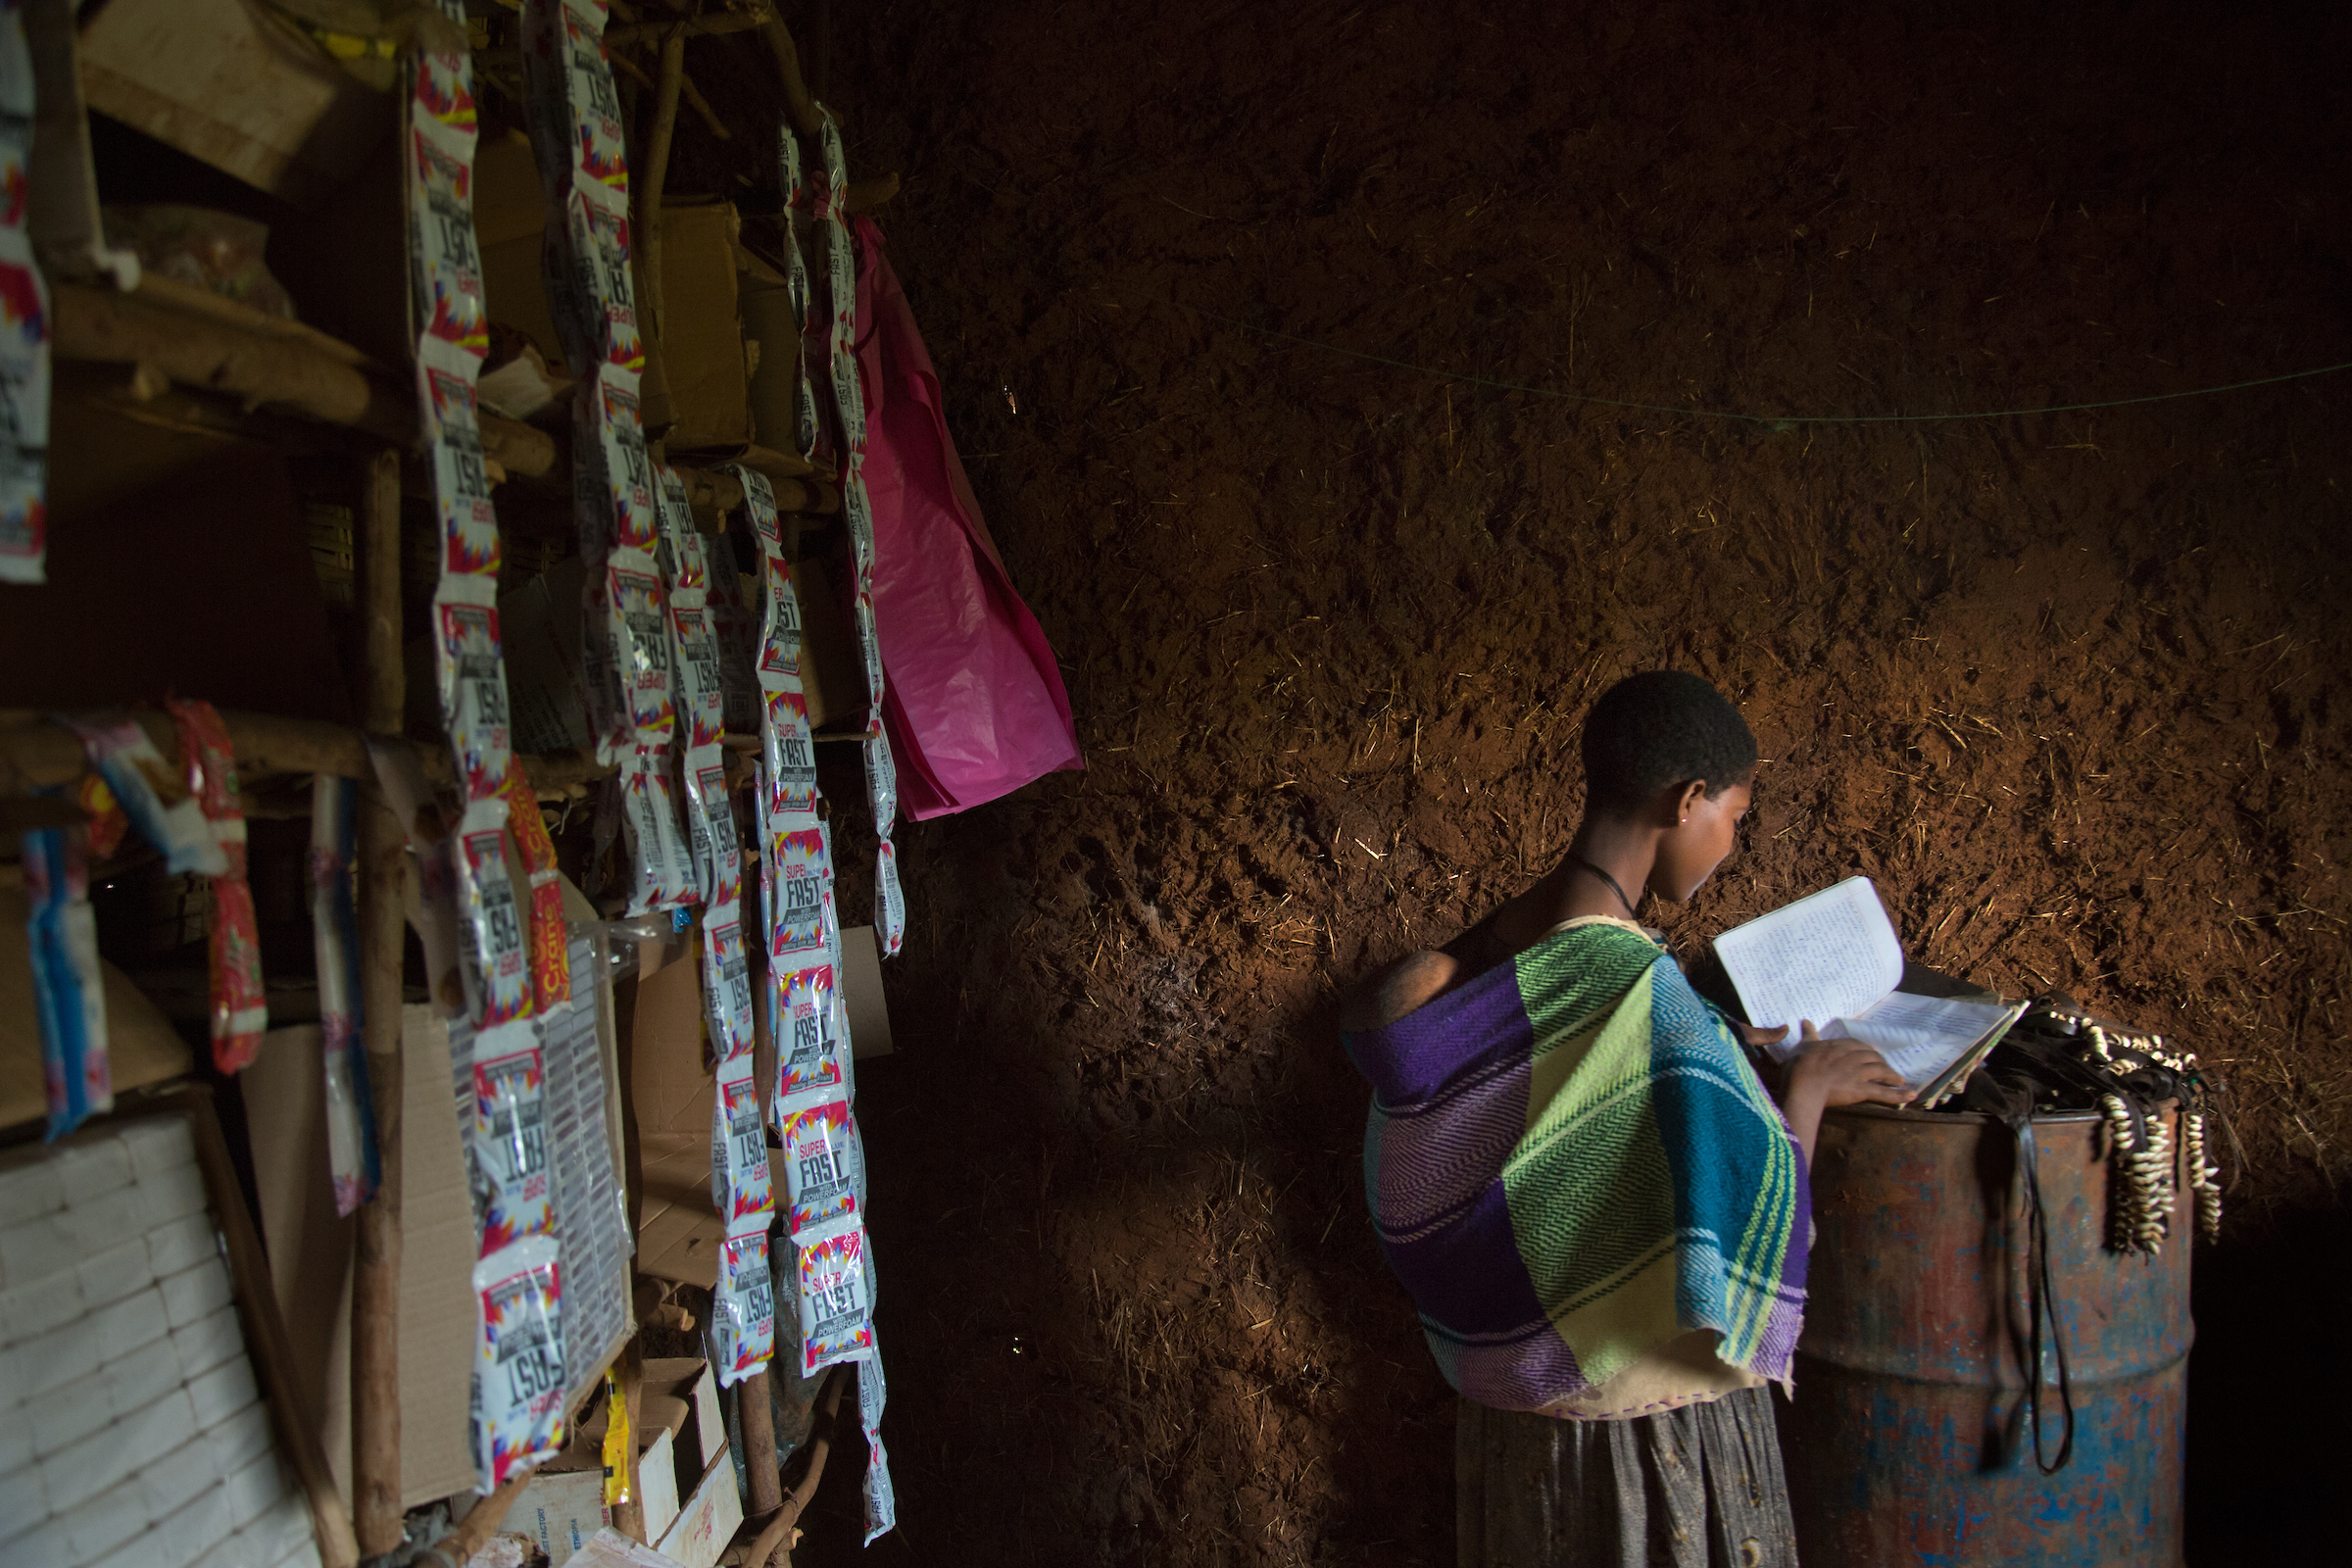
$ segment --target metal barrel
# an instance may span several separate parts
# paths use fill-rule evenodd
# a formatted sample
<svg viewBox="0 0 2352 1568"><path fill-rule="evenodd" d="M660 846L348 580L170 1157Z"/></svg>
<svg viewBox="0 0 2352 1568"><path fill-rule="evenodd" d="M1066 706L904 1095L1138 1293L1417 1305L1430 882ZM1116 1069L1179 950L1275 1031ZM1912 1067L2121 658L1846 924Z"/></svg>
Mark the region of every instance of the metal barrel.
<svg viewBox="0 0 2352 1568"><path fill-rule="evenodd" d="M1793 1398L1780 1407L1782 1447L1805 1568L2175 1568L2181 1560L2186 1362L2193 1337L2189 1293L2193 1200L2182 1181L2162 1250L2153 1257L2107 1250L2109 1172L2098 1116L2044 1116L2034 1121L2053 1295L2070 1365L2075 1422L2072 1460L2051 1475L2037 1465L2031 1429L2026 1210L2012 1132L1990 1117L1849 1107L1826 1115L1811 1175L1816 1225ZM2045 1349L2040 1417L2044 1454L2055 1460L2064 1428L2056 1365Z"/></svg>

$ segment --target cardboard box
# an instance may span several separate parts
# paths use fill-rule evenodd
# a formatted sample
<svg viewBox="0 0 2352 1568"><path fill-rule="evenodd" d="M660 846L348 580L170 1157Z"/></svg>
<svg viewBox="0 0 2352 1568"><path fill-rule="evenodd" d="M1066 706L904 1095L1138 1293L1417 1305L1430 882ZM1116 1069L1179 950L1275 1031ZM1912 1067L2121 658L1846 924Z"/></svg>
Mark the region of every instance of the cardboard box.
<svg viewBox="0 0 2352 1568"><path fill-rule="evenodd" d="M656 1536L656 1549L682 1568L713 1568L743 1522L742 1500L732 1460L724 1452L709 1467L666 1532Z"/></svg>
<svg viewBox="0 0 2352 1568"><path fill-rule="evenodd" d="M716 1078L706 1061L699 963L690 941L668 948L650 943L641 945L628 1048L630 1094L638 1129L641 1168L637 1272L710 1289L716 1282L717 1250L724 1233L710 1195L711 1122Z"/></svg>
<svg viewBox="0 0 2352 1568"><path fill-rule="evenodd" d="M468 1414L475 1306L469 1280L477 1249L462 1138L449 1031L427 1006L412 1004L403 1013L403 1254L400 1284L403 1505L412 1507L472 1487ZM319 1029L308 1026L270 1032L242 1080L263 1227L307 1420L317 1430L340 1488L350 1496L349 1296L353 1222L333 1212L324 1139ZM572 1342L593 1321L587 1314L567 1320L567 1353L597 1364L570 1368L575 1410L630 1329L624 1231L607 1249L612 1273L589 1269L591 1254L567 1222L567 1294L587 1313L593 1278L604 1323L590 1348ZM603 1156L617 1172L619 1092L610 1030L611 987L599 974L578 973L585 941L574 944L575 982L600 1010L596 1054L605 1105ZM566 913L592 919L594 910L566 882ZM558 1090L557 1063L551 1063L550 1092Z"/></svg>
<svg viewBox="0 0 2352 1568"><path fill-rule="evenodd" d="M680 1568L655 1549L606 1529L583 1544L576 1557L580 1568Z"/></svg>
<svg viewBox="0 0 2352 1568"><path fill-rule="evenodd" d="M610 1524L610 1508L605 1504L600 1427L592 1437L584 1432L561 1454L535 1471L498 1527L498 1532L531 1535L549 1555L549 1568L559 1568L596 1533ZM676 1522L680 1509L674 1459L674 1435L664 1427L639 1448L639 1484L647 1534L658 1540Z"/></svg>
<svg viewBox="0 0 2352 1568"><path fill-rule="evenodd" d="M672 421L666 439L671 450L741 447L754 439L754 428L749 400L750 369L739 310L736 254L740 225L736 208L725 202L664 201L662 208L661 309L656 322L666 368Z"/></svg>
<svg viewBox="0 0 2352 1568"><path fill-rule="evenodd" d="M701 1357L650 1358L644 1363L639 1415L639 1483L648 1536L660 1542L681 1515L680 1494L698 1494L716 1460L728 1454L714 1377ZM532 1535L550 1555L550 1568L558 1568L611 1518L603 1499L602 1446L610 1411L601 1404L576 1426L564 1452L543 1466L526 1486L498 1529Z"/></svg>
<svg viewBox="0 0 2352 1568"><path fill-rule="evenodd" d="M544 244L545 203L533 151L524 134L513 130L503 136L484 136L477 147L474 176L474 220L489 319L526 332L553 369L564 371L565 360L544 287Z"/></svg>
<svg viewBox="0 0 2352 1568"><path fill-rule="evenodd" d="M677 1435L679 1467L699 1476L716 1456L727 1451L728 1444L715 1377L702 1357L647 1358L642 1366L641 1420L649 1429L656 1424L658 1399L660 1423Z"/></svg>
<svg viewBox="0 0 2352 1568"><path fill-rule="evenodd" d="M756 443L784 454L798 451L797 392L802 349L801 317L795 312L787 279L769 263L739 247L737 257L740 312L749 364L747 398Z"/></svg>
<svg viewBox="0 0 2352 1568"><path fill-rule="evenodd" d="M390 94L370 88L306 41L273 24L270 12L241 0L113 0L86 10L78 40L85 92L90 106L300 208L312 208L348 178L394 128L397 109Z"/></svg>
<svg viewBox="0 0 2352 1568"><path fill-rule="evenodd" d="M550 1568L560 1568L610 1521L602 1500L604 1477L601 1468L556 1472L552 1466L543 1466L524 1487L498 1527L498 1532L530 1535L547 1554Z"/></svg>

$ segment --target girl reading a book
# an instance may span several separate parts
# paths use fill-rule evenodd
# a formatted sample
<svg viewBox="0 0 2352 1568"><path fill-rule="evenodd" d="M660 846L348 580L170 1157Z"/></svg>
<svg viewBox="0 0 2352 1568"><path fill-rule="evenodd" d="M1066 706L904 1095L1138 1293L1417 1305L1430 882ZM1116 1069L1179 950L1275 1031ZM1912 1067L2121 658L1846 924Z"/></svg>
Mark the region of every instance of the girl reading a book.
<svg viewBox="0 0 2352 1568"><path fill-rule="evenodd" d="M1783 1037L1735 1023L1698 997L1636 910L1643 895L1687 902L1730 852L1749 797L1757 747L1740 713L1703 678L1665 670L1620 681L1593 705L1582 736L1587 810L1563 861L1441 951L1412 954L1366 983L1343 1011L1346 1048L1375 1088L1365 1145L1367 1190L1387 1260L1416 1301L1432 1352L1459 1395L1457 1476L1461 1564L1565 1568L1786 1568L1797 1559L1766 1383L1787 1380L1801 1322L1809 1213L1805 1167L1826 1106L1905 1101L1907 1089L1875 1050L1844 1039L1810 1043L1788 1065L1777 1103L1740 1048Z"/></svg>

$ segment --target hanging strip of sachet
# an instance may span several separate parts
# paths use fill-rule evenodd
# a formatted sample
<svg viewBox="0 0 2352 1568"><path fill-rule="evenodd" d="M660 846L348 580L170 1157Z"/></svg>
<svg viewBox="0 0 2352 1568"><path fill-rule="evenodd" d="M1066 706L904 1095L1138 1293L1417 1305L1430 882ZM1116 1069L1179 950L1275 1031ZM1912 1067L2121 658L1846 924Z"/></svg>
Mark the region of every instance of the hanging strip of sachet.
<svg viewBox="0 0 2352 1568"><path fill-rule="evenodd" d="M640 386L645 358L631 277L629 197L620 107L602 41L606 8L586 0L530 0L522 12L527 117L547 205L547 284L552 310L575 385L573 409L574 504L583 566L583 665L597 760L617 768L620 812L632 849L632 914L693 903L697 891L668 757L676 721L667 604L657 554L661 535L659 489L640 417Z"/></svg>
<svg viewBox="0 0 2352 1568"><path fill-rule="evenodd" d="M662 528L660 559L668 604L669 652L677 679L678 742L696 890L703 902L702 975L710 1038L716 1062L712 1137L712 1200L725 1227L714 1304L717 1373L724 1387L764 1368L774 1349L774 1311L766 1251L775 1211L762 1107L754 1073L755 1020L742 920L742 857L725 779L724 711L719 650L709 605L709 570L683 481L665 466L656 470Z"/></svg>
<svg viewBox="0 0 2352 1568"><path fill-rule="evenodd" d="M721 1383L731 1385L764 1366L772 1354L774 1314L765 1257L773 1207L753 1067L754 1029L741 921L741 859L725 784L718 665L708 602L708 569L678 476L653 463L638 412L644 357L630 271L628 186L620 111L602 38L605 7L582 0L528 0L523 16L526 108L548 208L548 291L577 389L573 408L575 510L585 566L583 650L589 713L599 758L618 766L618 809L632 849L631 913L702 904L702 978L719 1070L713 1096L713 1200L727 1220L713 1300ZM680 800L691 831L680 832Z"/></svg>
<svg viewBox="0 0 2352 1568"><path fill-rule="evenodd" d="M467 1133L478 1223L475 1368L471 1391L471 1444L478 1484L485 1491L560 1452L564 1435L560 1263L546 1134L547 1112L531 938L508 864L514 762L495 600L502 548L482 454L475 390L488 335L470 195L478 126L461 0L439 0L438 14L409 58L404 122L404 182L419 404L439 542L439 573L431 609L437 690L461 797L453 863L462 929L461 972L470 1024L475 1113Z"/></svg>
<svg viewBox="0 0 2352 1568"><path fill-rule="evenodd" d="M861 475L865 434L863 400L855 358L855 257L842 201L849 183L837 124L828 112L820 125L825 173L816 202L817 225L824 235L832 320L828 342L831 375L843 437L843 506L852 543L857 626L869 699L868 729L862 748L877 829L876 934L884 953L896 954L903 948L905 919L891 832L897 815L895 765L882 725L883 674L873 613L874 528ZM858 1360L861 1421L869 1444L864 1501L867 1544L895 1526L895 1494L879 1430L883 1406L881 1359L871 1325L873 1264L863 1229L864 1169L861 1144L853 1114L854 1082L847 1082L836 1102L779 1104L778 1129L785 1138L788 1167L804 1127L840 1122L831 1149L837 1171L845 1161L855 1173L855 1217L826 1219L797 1200L790 1211L802 1263L804 1375L833 1359ZM858 1333L829 1332L809 1296L825 1273L810 1262L851 1240L841 1233L854 1224L859 1269L836 1288L857 1297ZM797 151L786 126L783 180L796 199L800 181ZM835 974L841 971L839 917L828 897L826 938ZM835 996L845 1079L851 1067L845 1013ZM820 840L830 865L830 844L820 825Z"/></svg>
<svg viewBox="0 0 2352 1568"><path fill-rule="evenodd" d="M861 473L865 442L865 416L856 356L856 267L854 246L843 203L849 184L838 126L829 111L820 122L825 175L814 192L814 220L825 245L830 311L829 368L842 438L842 508L851 542L855 583L854 617L865 678L868 717L862 748L877 834L875 931L883 954L896 955L904 947L905 915L892 836L898 806L894 763L883 725L884 674L875 624L872 586L875 533Z"/></svg>
<svg viewBox="0 0 2352 1568"><path fill-rule="evenodd" d="M51 312L47 288L33 254L25 190L34 137L35 88L33 63L23 26L24 0L8 0L0 5L0 178L13 199L0 206L0 583L36 584L44 583L47 529L45 483L51 378Z"/></svg>
<svg viewBox="0 0 2352 1568"><path fill-rule="evenodd" d="M802 342L808 339L811 304L810 286L797 232L806 192L798 141L789 122L779 122L779 183L784 196L783 213L788 302ZM796 354L795 437L799 456L808 458L815 452L820 416L808 369L807 354Z"/></svg>

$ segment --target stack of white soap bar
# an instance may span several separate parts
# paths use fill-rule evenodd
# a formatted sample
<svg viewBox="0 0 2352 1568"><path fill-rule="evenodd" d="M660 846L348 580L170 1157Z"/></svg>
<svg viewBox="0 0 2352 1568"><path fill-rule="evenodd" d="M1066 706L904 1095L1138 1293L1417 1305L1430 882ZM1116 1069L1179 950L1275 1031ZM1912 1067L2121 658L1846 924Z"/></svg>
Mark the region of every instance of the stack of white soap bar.
<svg viewBox="0 0 2352 1568"><path fill-rule="evenodd" d="M0 1163L0 1558L16 1568L318 1568L309 1507L275 1449L268 1409L259 1397L187 1122L169 1116L83 1133L58 1148Z"/></svg>

